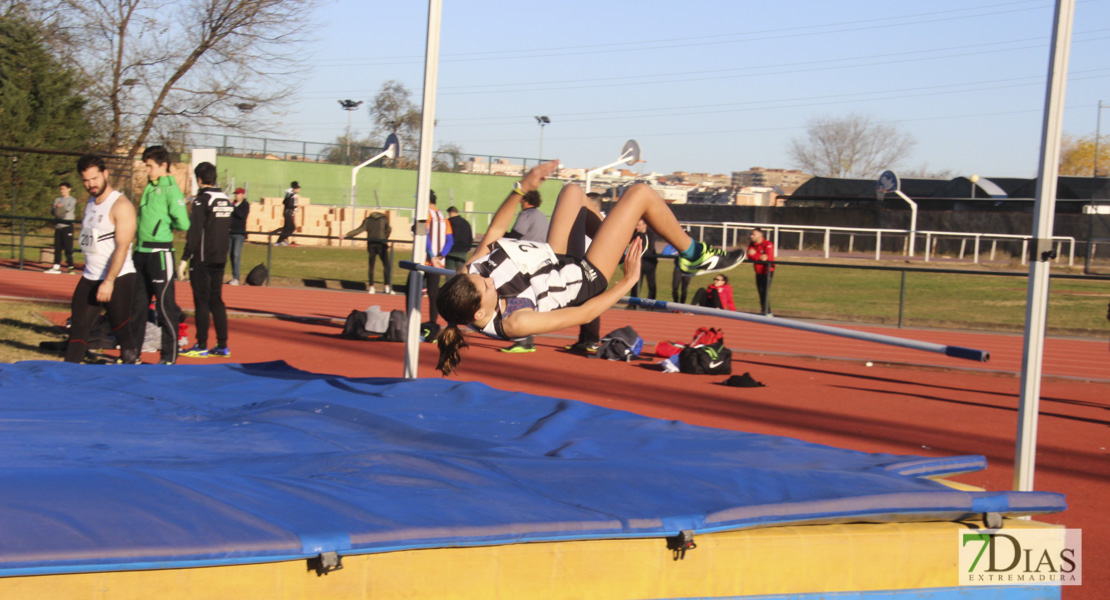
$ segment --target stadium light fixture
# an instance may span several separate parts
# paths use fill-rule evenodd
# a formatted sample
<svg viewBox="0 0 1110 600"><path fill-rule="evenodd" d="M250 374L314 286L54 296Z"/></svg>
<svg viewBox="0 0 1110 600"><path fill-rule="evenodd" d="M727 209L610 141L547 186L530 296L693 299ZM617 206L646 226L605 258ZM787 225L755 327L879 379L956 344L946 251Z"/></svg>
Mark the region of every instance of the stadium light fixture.
<svg viewBox="0 0 1110 600"><path fill-rule="evenodd" d="M534 116L535 119L541 128L540 142L539 153L539 158L542 163L543 157L543 137L544 127L551 122L548 116Z"/></svg>
<svg viewBox="0 0 1110 600"><path fill-rule="evenodd" d="M348 124L346 134L346 150L344 163L346 164L350 162L350 156L352 117L352 113L364 102L349 99L337 100L342 109L348 113Z"/></svg>

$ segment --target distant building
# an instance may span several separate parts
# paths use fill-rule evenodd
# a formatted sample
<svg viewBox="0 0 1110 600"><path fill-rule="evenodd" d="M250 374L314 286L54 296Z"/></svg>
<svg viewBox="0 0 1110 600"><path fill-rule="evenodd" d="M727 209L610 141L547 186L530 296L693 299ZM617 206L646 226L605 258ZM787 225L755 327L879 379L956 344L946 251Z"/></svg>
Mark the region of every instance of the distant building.
<svg viewBox="0 0 1110 600"><path fill-rule="evenodd" d="M721 174L697 173L691 173L683 171L675 171L669 178L682 183L705 187L728 188L731 184L731 179L729 175Z"/></svg>
<svg viewBox="0 0 1110 600"><path fill-rule="evenodd" d="M511 163L508 159L500 158L496 158L491 162L486 161L483 157L474 156L460 165L459 172L466 173L519 176L524 174L524 165Z"/></svg>
<svg viewBox="0 0 1110 600"><path fill-rule="evenodd" d="M733 204L744 206L769 206L767 207L781 206L783 201L780 197L780 193L776 188L751 186L742 188L735 192Z"/></svg>
<svg viewBox="0 0 1110 600"><path fill-rule="evenodd" d="M748 187L779 188L785 196L792 194L796 189L813 177L799 170L775 169L770 169L759 167L753 167L746 171L732 173L731 182L731 187L737 190Z"/></svg>

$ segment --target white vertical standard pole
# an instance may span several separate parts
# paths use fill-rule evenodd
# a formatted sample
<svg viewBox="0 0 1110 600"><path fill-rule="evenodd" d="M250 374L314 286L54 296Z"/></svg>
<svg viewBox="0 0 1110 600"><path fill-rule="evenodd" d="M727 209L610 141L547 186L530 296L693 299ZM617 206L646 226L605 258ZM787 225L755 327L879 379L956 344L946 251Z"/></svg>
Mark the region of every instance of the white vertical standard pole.
<svg viewBox="0 0 1110 600"><path fill-rule="evenodd" d="M1054 21L1053 44L1050 58L1042 134L1040 165L1034 212L1033 254L1030 260L1022 367L1022 373L1014 477L1014 489L1020 491L1032 491L1034 478L1039 401L1048 300L1050 259L1063 113L1075 0L1057 0Z"/></svg>
<svg viewBox="0 0 1110 600"><path fill-rule="evenodd" d="M423 264L426 258L427 218L428 213L435 113L436 90L438 71L438 57L440 38L442 0L429 0L429 7L421 129L418 169L416 206L414 215L415 231L412 255L413 263ZM407 308L407 326L404 377L410 379L418 377L419 339L421 317L420 308L424 274L419 271L412 271L409 281Z"/></svg>
<svg viewBox="0 0 1110 600"><path fill-rule="evenodd" d="M910 205L911 209L911 220L909 236L909 256L913 258L915 251L915 243L918 207L917 203L911 199L899 190L894 192L904 201ZM928 245L926 248L926 260L928 257Z"/></svg>

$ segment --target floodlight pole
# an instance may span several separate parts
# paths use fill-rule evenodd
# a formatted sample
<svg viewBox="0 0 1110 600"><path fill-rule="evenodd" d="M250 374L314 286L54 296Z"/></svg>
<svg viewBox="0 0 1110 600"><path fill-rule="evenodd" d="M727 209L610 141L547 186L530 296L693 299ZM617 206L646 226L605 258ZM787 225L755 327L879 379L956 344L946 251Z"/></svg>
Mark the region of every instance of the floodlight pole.
<svg viewBox="0 0 1110 600"><path fill-rule="evenodd" d="M1096 119L1096 135L1094 147L1094 160L1092 177L1098 177L1099 145L1100 141L1101 119L1101 110L1104 108L1110 108L1110 105L1104 107L1102 102L1100 99L1098 106L1098 111Z"/></svg>
<svg viewBox="0 0 1110 600"><path fill-rule="evenodd" d="M536 116L534 117L541 128L540 144L539 149L539 161L543 163L543 144L544 130L545 126L551 122L548 116Z"/></svg>
<svg viewBox="0 0 1110 600"><path fill-rule="evenodd" d="M1054 19L1053 42L1049 65L1041 145L1041 158L1035 202L1033 242L1031 250L1023 349L1022 371L1014 477L1014 490L1031 492L1034 482L1037 431L1044 344L1052 252L1052 236L1059 163L1060 144L1075 0L1057 0Z"/></svg>
<svg viewBox="0 0 1110 600"><path fill-rule="evenodd" d="M628 162L632 157L633 152L630 150L625 150L619 160L607 165L590 170L586 174L586 183L585 192L590 194L592 179L594 175L602 172L608 169Z"/></svg>
<svg viewBox="0 0 1110 600"><path fill-rule="evenodd" d="M426 259L427 220L433 153L433 138L435 119L436 90L438 75L438 57L440 42L442 0L429 0L428 22L423 93L422 118L419 151L416 198L414 217L415 231L412 253L412 261L421 265ZM415 379L418 374L421 292L423 285L423 273L413 270L408 285L407 312L407 326L404 378Z"/></svg>

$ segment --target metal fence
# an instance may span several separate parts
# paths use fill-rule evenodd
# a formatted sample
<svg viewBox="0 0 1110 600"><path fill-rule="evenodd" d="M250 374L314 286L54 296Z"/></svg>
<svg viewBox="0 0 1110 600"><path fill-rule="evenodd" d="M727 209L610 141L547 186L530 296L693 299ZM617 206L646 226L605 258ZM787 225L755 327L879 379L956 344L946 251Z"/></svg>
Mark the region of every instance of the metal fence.
<svg viewBox="0 0 1110 600"><path fill-rule="evenodd" d="M239 135L192 133L175 133L173 146L187 150L193 148L215 148L220 155L348 165L356 165L382 152L383 147L331 142L319 142ZM468 153L452 150L438 150L433 153L433 170L447 172L520 176L542 161L538 158ZM419 147L402 148L401 160L382 160L380 167L414 169L418 160Z"/></svg>
<svg viewBox="0 0 1110 600"><path fill-rule="evenodd" d="M1087 252L1085 253L1084 268L1084 273L1089 274L1105 274L1110 273L1110 238L1092 238L1087 241Z"/></svg>
<svg viewBox="0 0 1110 600"><path fill-rule="evenodd" d="M0 215L0 249L0 254L17 263L20 270L24 268L26 262L40 262L40 251L47 248L53 250L55 219L24 216ZM76 222L75 232L80 226L80 222ZM58 257L54 257L54 263L58 262ZM75 253L79 252L79 248L75 248Z"/></svg>
<svg viewBox="0 0 1110 600"><path fill-rule="evenodd" d="M979 271L963 269L952 269L925 267L888 266L872 265L849 265L826 263L789 261L778 260L774 261L751 261L758 264L770 264L777 267L786 266L872 271L897 272L900 276L900 285L898 307L897 328L903 328L906 300L906 280L907 274L939 274L1010 278L1028 278L1029 272L1003 271ZM1052 274L1051 279L1086 281L1110 281L1110 276L1067 274Z"/></svg>
<svg viewBox="0 0 1110 600"><path fill-rule="evenodd" d="M683 222L683 226L699 241L733 247L744 245L749 231L756 226L764 229L780 251L807 249L806 236L820 247L819 254L827 259L834 257L834 253L872 257L882 261L884 239L900 241L901 250L887 251L886 256L908 256L908 231L892 229L844 228L757 223L717 223ZM959 251L952 256L961 261L969 259L974 264L996 260L1000 243L1012 245L1020 244L1020 252L1010 252L1020 256L1020 264L1026 265L1029 243L1033 236L960 232L917 231L916 235L924 239L926 251L921 254L925 263L936 258L937 240L946 239L959 241ZM0 247L7 246L10 259L18 257L21 267L24 260L33 260L26 251L50 246L45 240L53 235L37 231L53 224L55 220L23 215L0 216L0 237L6 236L6 242L0 242ZM1085 263L1085 273L1100 273L1099 247L1104 254L1110 254L1110 239L1097 238L1088 242ZM1063 262L1066 250L1068 266L1074 266L1076 240L1068 236L1055 236L1057 255L1054 262ZM471 212L462 214L478 237L490 226L494 212ZM414 207L384 206L382 210L393 211L412 222ZM294 237L334 240L340 240L336 237L295 234ZM411 243L410 232L397 232L405 238L394 242ZM345 206L321 204L321 206ZM270 232L251 232L265 234Z"/></svg>
<svg viewBox="0 0 1110 600"><path fill-rule="evenodd" d="M932 274L933 275L1027 279L1028 272L941 268L901 265L847 265L816 261L806 262L781 258L773 263L780 269L795 268L836 269L854 271L884 271L900 277L897 300L897 326L902 327L907 320L907 305L915 306L907 301L907 276ZM53 219L9 215L0 217L0 255L12 259L13 266L22 269L41 260L38 252L53 245ZM351 273L352 277L342 279L338 282L346 289L365 289L364 279L354 273L361 273L365 260L360 253L351 253L348 258L341 258L342 268ZM396 289L403 289L398 287L399 261L409 259L411 239L394 239L389 241L389 262L395 275L390 282ZM265 263L268 274L281 278L290 278L290 273L282 273L283 252L274 252L272 244L278 232L251 232L267 236ZM1051 279L1061 281L1110 281L1110 275L1083 275L1054 273ZM890 308L885 317L863 312L853 317L866 322L874 321L894 323L894 299L892 295L887 301ZM771 287L771 300L773 305L775 296L795 293L780 285ZM1004 320L998 322L967 323L966 327L989 328L1003 324ZM335 285L324 283L324 279L303 279L304 285ZM339 239L326 236L293 236L318 239ZM920 320L914 319L915 324L921 324ZM718 228L718 236L724 230Z"/></svg>
<svg viewBox="0 0 1110 600"><path fill-rule="evenodd" d="M892 253L908 257L911 233L906 230L812 226L759 223L711 223L689 222L682 224L701 241L728 246L738 246L745 243L744 236L753 228L758 227L770 233L770 238L778 249L795 248L800 251L806 249L806 237L819 244L824 258L829 258L837 251L852 254L873 253L874 260L882 260L885 237L888 259ZM1020 264L1026 264L1031 235L1023 235L919 230L913 234L925 243L921 255L926 263L938 256L938 243L944 240L958 242L959 251L951 253L961 261L970 256L972 263L979 264L984 257L991 261L996 260L1001 246L1011 255L1020 256ZM1052 240L1056 243L1056 263L1062 262L1066 253L1068 266L1075 266L1076 239L1069 236L1053 236ZM896 240L894 248L888 243Z"/></svg>

